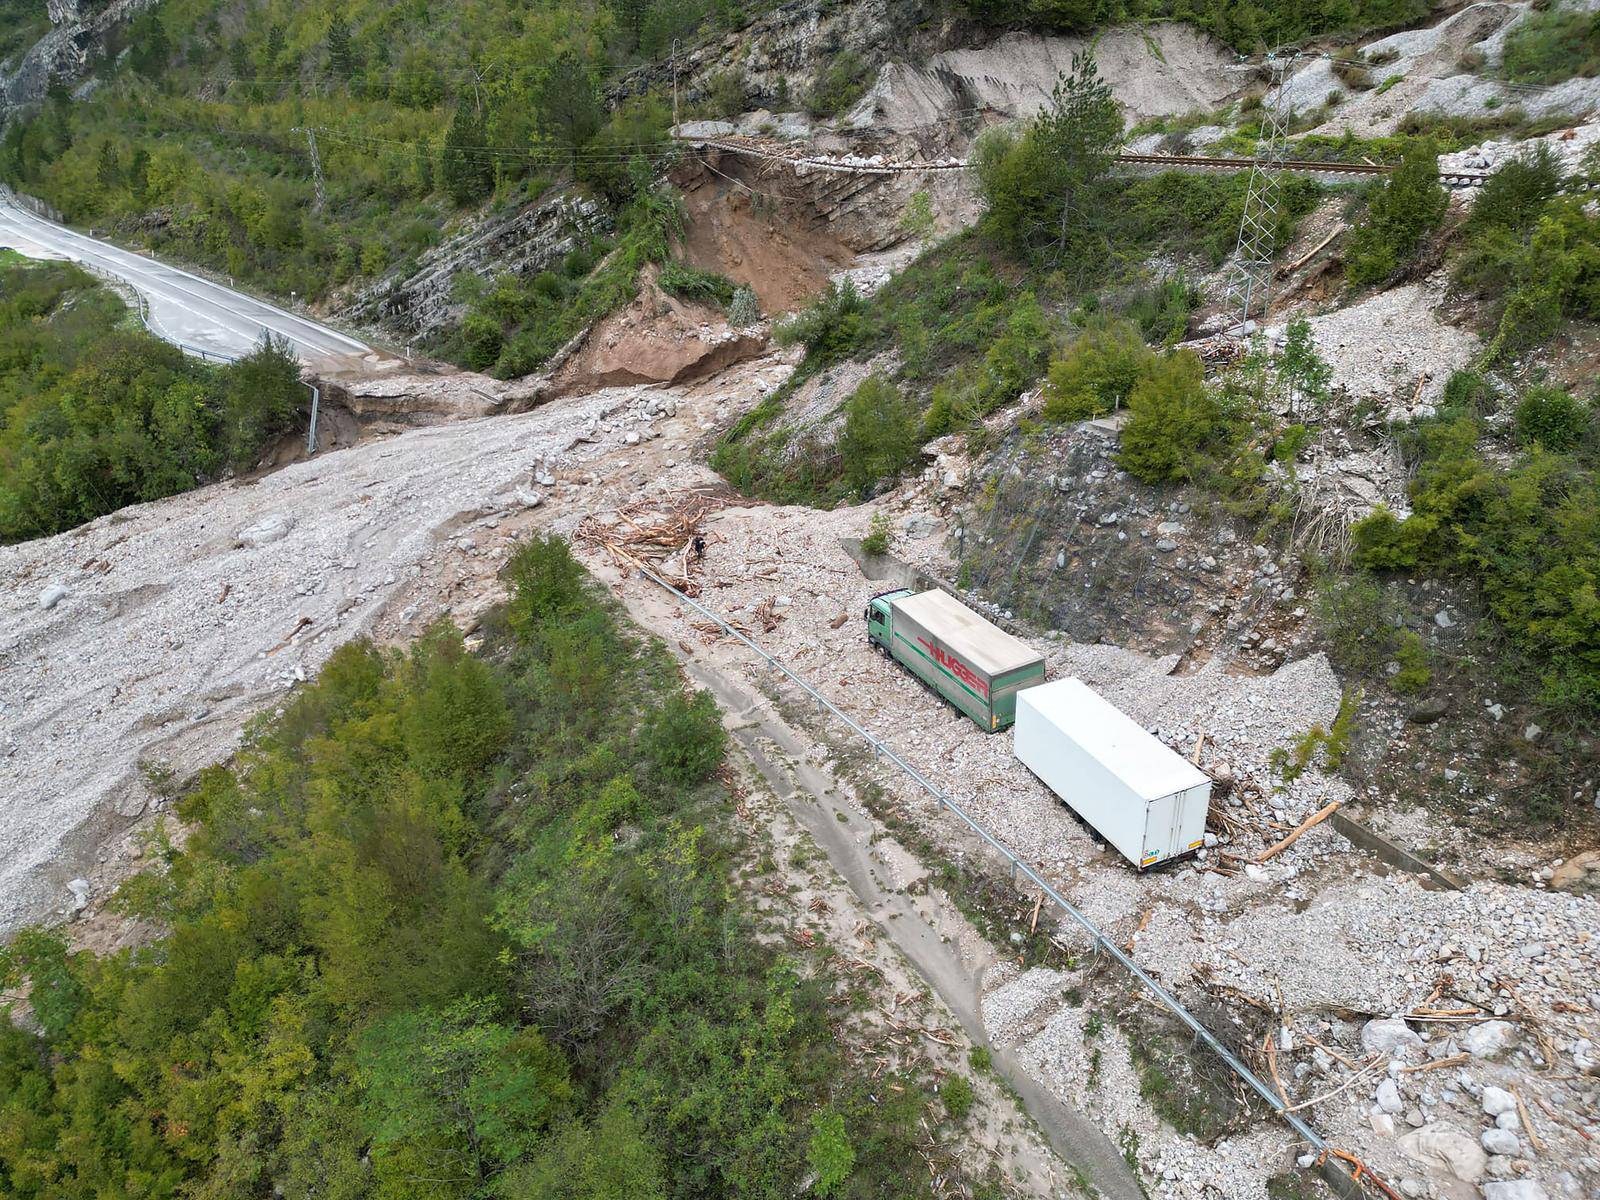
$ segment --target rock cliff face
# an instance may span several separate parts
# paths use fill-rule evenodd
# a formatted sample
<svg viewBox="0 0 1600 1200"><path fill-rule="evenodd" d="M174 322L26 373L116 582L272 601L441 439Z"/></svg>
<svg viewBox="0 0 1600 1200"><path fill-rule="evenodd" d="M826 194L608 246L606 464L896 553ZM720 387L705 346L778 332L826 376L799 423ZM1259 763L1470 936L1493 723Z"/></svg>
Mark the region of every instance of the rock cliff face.
<svg viewBox="0 0 1600 1200"><path fill-rule="evenodd" d="M490 278L503 273L531 276L559 265L562 259L589 239L610 229L611 219L599 203L564 190L552 192L515 211L472 224L422 255L416 269L397 271L355 296L343 315L359 323L382 327L402 337L423 337L460 318L462 308L453 297L452 282L459 271Z"/></svg>
<svg viewBox="0 0 1600 1200"><path fill-rule="evenodd" d="M110 33L152 5L156 0L110 0L109 4L86 3L81 0L45 0L51 29L13 65L0 72L0 124L16 109L41 100L54 81L74 82L83 76L90 64L105 50Z"/></svg>
<svg viewBox="0 0 1600 1200"><path fill-rule="evenodd" d="M931 0L860 0L854 4L832 0L796 0L762 15L750 24L719 39L684 48L677 58L644 66L626 76L615 90L617 95L639 94L657 87L670 90L676 75L681 103L688 106L710 97L712 81L731 74L745 90L747 106L781 110L795 107L808 92L815 77L844 52L853 52L871 69L891 58L918 60L957 43L965 23L954 21Z"/></svg>

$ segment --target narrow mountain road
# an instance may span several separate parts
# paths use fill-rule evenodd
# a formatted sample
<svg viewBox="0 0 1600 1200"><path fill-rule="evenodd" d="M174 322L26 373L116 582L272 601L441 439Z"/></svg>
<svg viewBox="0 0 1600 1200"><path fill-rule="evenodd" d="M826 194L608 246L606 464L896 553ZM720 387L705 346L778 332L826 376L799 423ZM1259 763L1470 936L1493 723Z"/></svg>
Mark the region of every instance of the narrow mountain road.
<svg viewBox="0 0 1600 1200"><path fill-rule="evenodd" d="M192 352L231 358L247 352L268 332L286 338L306 365L318 370L353 369L374 365L386 356L364 342L306 318L185 271L79 233L26 211L9 191L0 188L0 244L33 258L68 259L96 272L118 278L139 293L147 304L147 322L153 333Z"/></svg>

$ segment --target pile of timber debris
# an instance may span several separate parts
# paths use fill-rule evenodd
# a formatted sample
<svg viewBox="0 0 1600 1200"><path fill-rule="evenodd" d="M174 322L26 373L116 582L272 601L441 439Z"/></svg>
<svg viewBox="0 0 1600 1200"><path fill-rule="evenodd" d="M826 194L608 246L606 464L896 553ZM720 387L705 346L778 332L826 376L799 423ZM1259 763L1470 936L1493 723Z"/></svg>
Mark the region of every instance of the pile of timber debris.
<svg viewBox="0 0 1600 1200"><path fill-rule="evenodd" d="M692 489L670 495L636 501L617 510L611 518L587 517L574 533L574 540L603 549L620 569L648 569L691 597L700 595L700 583L694 575L701 562L706 541L700 527L706 518L731 502L725 489Z"/></svg>

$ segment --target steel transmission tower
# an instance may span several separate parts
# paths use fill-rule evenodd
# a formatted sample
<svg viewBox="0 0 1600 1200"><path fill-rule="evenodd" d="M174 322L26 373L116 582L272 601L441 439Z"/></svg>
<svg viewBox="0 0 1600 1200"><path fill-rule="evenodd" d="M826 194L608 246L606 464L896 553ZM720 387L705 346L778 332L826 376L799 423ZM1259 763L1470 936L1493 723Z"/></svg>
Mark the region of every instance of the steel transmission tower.
<svg viewBox="0 0 1600 1200"><path fill-rule="evenodd" d="M1283 160L1287 128L1292 112L1292 101L1287 84L1297 53L1268 56L1271 80L1263 107L1261 131L1250 176L1230 278L1228 300L1239 305L1241 330L1247 323L1255 306L1265 313L1270 299L1280 187L1279 169Z"/></svg>

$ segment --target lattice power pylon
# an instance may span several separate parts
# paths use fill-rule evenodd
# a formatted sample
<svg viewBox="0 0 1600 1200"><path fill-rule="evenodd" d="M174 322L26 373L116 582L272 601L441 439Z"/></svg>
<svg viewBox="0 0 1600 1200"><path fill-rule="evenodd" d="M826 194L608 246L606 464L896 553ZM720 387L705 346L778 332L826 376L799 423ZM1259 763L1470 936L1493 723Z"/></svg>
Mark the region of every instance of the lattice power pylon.
<svg viewBox="0 0 1600 1200"><path fill-rule="evenodd" d="M1261 131L1250 176L1229 285L1228 301L1239 305L1241 330L1245 327L1255 306L1265 313L1269 301L1274 268L1272 258L1275 247L1280 185L1280 170L1284 157L1286 134L1292 111L1292 98L1287 85L1297 54L1268 56L1271 82L1264 102Z"/></svg>

